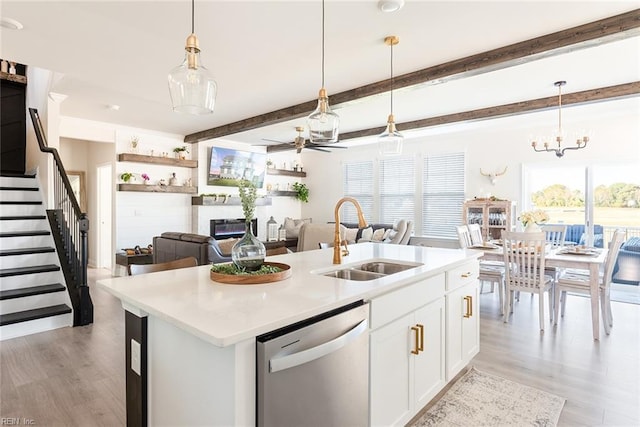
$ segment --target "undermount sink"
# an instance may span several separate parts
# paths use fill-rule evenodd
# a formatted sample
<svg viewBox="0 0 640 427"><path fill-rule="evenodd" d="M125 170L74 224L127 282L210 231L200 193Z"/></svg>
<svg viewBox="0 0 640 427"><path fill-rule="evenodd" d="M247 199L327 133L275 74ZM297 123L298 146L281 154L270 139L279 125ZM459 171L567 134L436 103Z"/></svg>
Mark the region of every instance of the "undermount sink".
<svg viewBox="0 0 640 427"><path fill-rule="evenodd" d="M372 280L386 276L383 274L377 273L359 270L358 269L346 268L348 269L335 270L324 274L324 276L356 281L363 281Z"/></svg>
<svg viewBox="0 0 640 427"><path fill-rule="evenodd" d="M323 273L324 276L355 281L364 281L373 280L410 269L423 265L422 263L403 264L386 261L373 261L358 265Z"/></svg>
<svg viewBox="0 0 640 427"><path fill-rule="evenodd" d="M414 268L422 264L411 265L395 263L379 261L371 262L360 265L357 269L367 272L372 272L381 274L386 275L397 273L403 271Z"/></svg>

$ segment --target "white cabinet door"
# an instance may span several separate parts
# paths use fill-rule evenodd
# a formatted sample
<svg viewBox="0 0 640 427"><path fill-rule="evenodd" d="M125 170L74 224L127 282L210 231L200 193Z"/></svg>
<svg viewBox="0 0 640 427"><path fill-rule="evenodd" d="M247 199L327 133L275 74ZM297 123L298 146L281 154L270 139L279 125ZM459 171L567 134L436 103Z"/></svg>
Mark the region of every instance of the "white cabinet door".
<svg viewBox="0 0 640 427"><path fill-rule="evenodd" d="M445 385L445 351L444 328L445 315L444 298L440 298L415 312L415 323L424 327L422 346L423 350L413 358L414 364L414 383L415 413L424 407Z"/></svg>
<svg viewBox="0 0 640 427"><path fill-rule="evenodd" d="M370 340L371 362L371 426L379 426L404 425L445 386L444 346L444 298L441 298L393 322L372 332Z"/></svg>
<svg viewBox="0 0 640 427"><path fill-rule="evenodd" d="M372 426L389 426L403 424L403 420L409 420L412 408L410 395L411 381L410 356L411 328L415 316L411 313L372 332L370 336L370 387L371 391L370 412L370 422Z"/></svg>
<svg viewBox="0 0 640 427"><path fill-rule="evenodd" d="M479 333L478 286L477 281L472 281L446 295L446 378L448 382L479 352Z"/></svg>

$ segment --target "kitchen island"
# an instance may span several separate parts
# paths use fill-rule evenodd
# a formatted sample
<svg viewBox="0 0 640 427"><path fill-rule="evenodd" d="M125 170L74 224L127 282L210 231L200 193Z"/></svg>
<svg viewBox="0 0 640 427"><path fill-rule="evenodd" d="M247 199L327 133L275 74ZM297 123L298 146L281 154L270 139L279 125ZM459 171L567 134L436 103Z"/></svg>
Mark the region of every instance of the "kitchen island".
<svg viewBox="0 0 640 427"><path fill-rule="evenodd" d="M137 276L99 280L98 286L120 299L126 312L127 423L133 425L255 425L256 379L256 336L275 330L360 300L371 302L371 392L372 408L378 398L374 389L379 381L387 381L374 371L377 365L386 363L384 355L386 330L410 315L415 317L423 308L436 307L439 338L438 352L429 356L430 363L438 362L433 385L418 398L398 403L398 407L407 406L398 417L399 408L371 414L371 424L405 422L420 409L425 396L432 397L477 353L477 315L472 316L473 306L477 307L477 269L479 252L368 243L351 246L341 265L332 265L332 248L277 256L268 259L291 265L292 276L284 281L257 285L229 285L210 281L209 265ZM353 281L322 275L333 270L363 263L373 260L389 260L418 266L368 281ZM412 335L407 331L400 334L409 348ZM445 332L445 316L448 323L450 314L455 314L456 319ZM461 332L453 339L449 336L452 326ZM417 382L408 377L407 386L415 390ZM455 323L472 317L474 321L464 325ZM409 360L406 367L413 371L416 363Z"/></svg>

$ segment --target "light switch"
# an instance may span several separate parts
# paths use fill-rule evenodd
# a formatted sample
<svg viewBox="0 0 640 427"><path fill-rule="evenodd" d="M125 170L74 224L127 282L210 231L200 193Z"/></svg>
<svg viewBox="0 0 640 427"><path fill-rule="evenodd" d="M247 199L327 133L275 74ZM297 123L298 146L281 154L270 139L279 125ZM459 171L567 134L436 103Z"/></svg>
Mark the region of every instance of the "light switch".
<svg viewBox="0 0 640 427"><path fill-rule="evenodd" d="M138 342L131 338L131 369L140 376L141 374L141 346Z"/></svg>

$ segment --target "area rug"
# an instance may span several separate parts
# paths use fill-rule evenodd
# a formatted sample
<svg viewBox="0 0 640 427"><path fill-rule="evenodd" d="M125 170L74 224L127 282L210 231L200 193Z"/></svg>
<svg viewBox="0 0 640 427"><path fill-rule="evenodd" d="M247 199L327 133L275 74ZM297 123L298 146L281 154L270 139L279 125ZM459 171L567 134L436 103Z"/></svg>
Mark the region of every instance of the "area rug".
<svg viewBox="0 0 640 427"><path fill-rule="evenodd" d="M566 399L553 394L492 375L471 368L468 372L461 377L425 414L414 423L412 427L441 426L546 426L556 426Z"/></svg>

